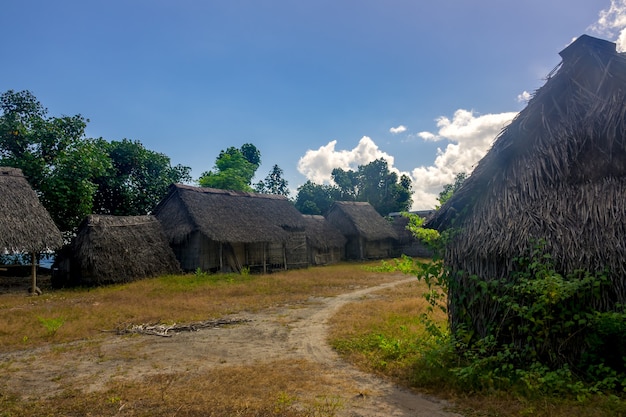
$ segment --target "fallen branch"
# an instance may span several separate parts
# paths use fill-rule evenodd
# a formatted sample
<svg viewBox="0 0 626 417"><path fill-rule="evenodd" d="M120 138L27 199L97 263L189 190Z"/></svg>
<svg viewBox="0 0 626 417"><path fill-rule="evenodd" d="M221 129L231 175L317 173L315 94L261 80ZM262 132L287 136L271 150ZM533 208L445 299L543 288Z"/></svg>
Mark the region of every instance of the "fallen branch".
<svg viewBox="0 0 626 417"><path fill-rule="evenodd" d="M129 334L142 334L159 336L164 337L170 337L177 333L197 331L201 329L211 328L215 328L223 326L232 325L250 322L252 320L246 319L216 319L214 320L208 320L200 322L195 322L187 324L173 324L169 325L159 324L133 324L126 327L114 330L118 335Z"/></svg>

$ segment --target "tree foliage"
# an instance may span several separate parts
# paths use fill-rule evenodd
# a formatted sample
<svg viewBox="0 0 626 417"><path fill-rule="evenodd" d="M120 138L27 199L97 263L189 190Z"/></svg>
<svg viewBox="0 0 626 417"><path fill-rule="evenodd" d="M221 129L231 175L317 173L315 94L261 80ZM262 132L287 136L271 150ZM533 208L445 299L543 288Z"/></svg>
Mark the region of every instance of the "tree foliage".
<svg viewBox="0 0 626 417"><path fill-rule="evenodd" d="M438 199L440 207L447 202L452 196L461 186L468 176L466 172L456 173L454 183L444 185L443 190L439 194Z"/></svg>
<svg viewBox="0 0 626 417"><path fill-rule="evenodd" d="M316 184L309 180L304 184L298 188L298 193L295 202L295 206L302 214L321 215L326 213L334 201L338 201L340 198L340 191L338 187L334 186Z"/></svg>
<svg viewBox="0 0 626 417"><path fill-rule="evenodd" d="M216 159L213 170L207 171L202 174L198 181L199 185L203 187L244 191L253 191L251 184L253 178L261 162L260 156L260 152L254 145L246 143L240 148L230 147L225 150L222 150Z"/></svg>
<svg viewBox="0 0 626 417"><path fill-rule="evenodd" d="M381 215L385 216L392 212L408 211L412 203L412 184L410 178L405 175L399 176L395 172L390 172L387 161L382 158L360 166L357 171L335 168L331 174L335 186L315 186L310 182L299 188L298 196L296 200L296 206L299 210L318 211L323 214L333 201L360 201L369 202Z"/></svg>
<svg viewBox="0 0 626 417"><path fill-rule="evenodd" d="M93 178L103 175L111 165L104 152L98 146L97 141L85 138L84 131L88 121L80 115L57 117L48 117L47 111L30 91L17 92L10 90L0 95L0 107L2 111L0 118L0 164L20 168L38 194L61 231L69 231L79 223L85 215L91 213L94 192L96 188Z"/></svg>
<svg viewBox="0 0 626 417"><path fill-rule="evenodd" d="M255 191L266 194L273 194L278 195L289 196L290 192L288 188L288 182L284 179L283 175L283 171L276 163L270 172L266 177L264 181L259 181L255 186Z"/></svg>
<svg viewBox="0 0 626 417"><path fill-rule="evenodd" d="M0 96L0 165L16 167L21 169L62 232L70 232L75 229L85 216L92 213L107 214L147 214L165 194L170 182L189 182L189 168L181 166L171 167L169 157L147 150L140 143L127 140L109 143L103 139L85 138L85 131L88 121L80 115L57 117L49 117L47 111L31 92L9 90Z"/></svg>
<svg viewBox="0 0 626 417"><path fill-rule="evenodd" d="M100 146L105 150L111 162L111 166L104 175L94 180L98 186L94 199L94 212L101 214L124 215L142 215L150 212L167 192L169 186L173 183L183 183L191 181L190 168L182 165L171 166L170 160L166 155L146 149L140 142L124 139L120 141L107 142L103 140L99 141Z"/></svg>

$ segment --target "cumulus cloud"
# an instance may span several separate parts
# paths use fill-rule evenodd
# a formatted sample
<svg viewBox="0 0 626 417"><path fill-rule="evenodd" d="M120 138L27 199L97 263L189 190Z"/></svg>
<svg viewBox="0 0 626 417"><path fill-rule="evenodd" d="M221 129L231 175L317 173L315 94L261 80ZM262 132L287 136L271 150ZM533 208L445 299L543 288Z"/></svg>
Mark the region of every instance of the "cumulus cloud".
<svg viewBox="0 0 626 417"><path fill-rule="evenodd" d="M336 150L337 141L334 140L316 150L308 150L298 163L297 170L308 179L319 184L330 183L332 170L338 168L356 170L358 166L367 164L377 159L384 158L390 167L394 164L394 157L379 149L373 140L369 137L363 135L356 147L351 150Z"/></svg>
<svg viewBox="0 0 626 417"><path fill-rule="evenodd" d="M528 91L524 90L522 93L517 96L517 101L520 102L527 102L531 99L532 95Z"/></svg>
<svg viewBox="0 0 626 417"><path fill-rule="evenodd" d="M471 173L475 165L486 153L497 136L504 127L511 122L517 113L513 112L494 114L476 115L473 111L458 109L451 119L443 116L437 119L438 132L430 135L444 139L450 142L445 148L439 148L433 164L412 169L411 176L414 186L414 209L428 209L437 206L437 198L444 185L453 182L456 174L462 172ZM428 135L419 135L423 137Z"/></svg>
<svg viewBox="0 0 626 417"><path fill-rule="evenodd" d="M424 140L429 141L438 141L442 139L442 138L430 132L425 131L417 133L419 134L417 135Z"/></svg>
<svg viewBox="0 0 626 417"><path fill-rule="evenodd" d="M417 135L424 140L444 140L449 143L443 148L439 148L432 164L415 168L409 173L401 172L394 166L394 157L380 150L371 137L363 136L356 147L350 150L336 150L337 141L334 140L316 150L308 150L298 163L298 171L312 181L319 184L330 183L331 170L338 168L356 170L359 165L363 165L380 158L386 159L390 170L399 174L408 174L412 180L414 192L414 210L434 208L437 204L437 198L444 185L453 182L456 174L462 172L471 173L475 165L487 152L493 141L504 127L516 116L515 112L479 115L472 111L460 109L450 118L442 116L436 120L437 129L436 133L422 132Z"/></svg>
<svg viewBox="0 0 626 417"><path fill-rule="evenodd" d="M597 22L590 26L590 29L600 35L608 37L616 42L617 48L620 52L626 51L626 0L611 0L609 8L601 10Z"/></svg>
<svg viewBox="0 0 626 417"><path fill-rule="evenodd" d="M389 132L393 134L397 134L405 132L407 129L407 127L403 125L398 125L400 126L390 128L389 131Z"/></svg>

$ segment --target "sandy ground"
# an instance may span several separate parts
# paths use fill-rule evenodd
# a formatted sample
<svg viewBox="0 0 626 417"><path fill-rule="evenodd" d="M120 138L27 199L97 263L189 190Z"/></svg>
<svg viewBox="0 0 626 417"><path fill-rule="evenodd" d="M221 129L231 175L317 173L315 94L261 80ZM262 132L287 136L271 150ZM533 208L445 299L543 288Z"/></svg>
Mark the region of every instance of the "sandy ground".
<svg viewBox="0 0 626 417"><path fill-rule="evenodd" d="M307 360L319 364L328 374L330 383L342 387L343 405L336 415L348 417L427 416L460 416L445 410L450 406L446 402L408 391L372 375L361 372L343 361L326 343L327 321L343 304L361 301L373 292L415 279L402 276L397 281L328 298L318 298L297 307L286 307L256 314L242 314L232 318L247 320L237 325L203 329L195 332L178 333L171 337L144 335L129 337L113 334L98 342L99 349L80 349L67 346L62 350L57 346L0 355L0 362L9 363L9 370L2 379L12 390L35 396L51 395L62 392L63 385L82 386L85 391L100 390L112 378L142 378L146 376L189 369L200 372L204 369L234 365L256 364L286 359ZM47 356L45 361L35 360L42 355Z"/></svg>

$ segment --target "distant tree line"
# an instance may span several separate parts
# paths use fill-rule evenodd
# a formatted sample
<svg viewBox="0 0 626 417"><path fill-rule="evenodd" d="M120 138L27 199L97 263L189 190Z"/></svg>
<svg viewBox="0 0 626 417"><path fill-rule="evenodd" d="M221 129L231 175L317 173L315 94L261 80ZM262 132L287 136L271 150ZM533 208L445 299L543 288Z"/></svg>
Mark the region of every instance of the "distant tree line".
<svg viewBox="0 0 626 417"><path fill-rule="evenodd" d="M408 211L412 204L412 181L406 174L399 177L396 173L390 171L386 160L381 158L364 165L359 165L356 171L336 168L332 171L331 175L334 185L321 185L308 181L298 188L298 192L295 202L296 208L304 214L325 214L334 201L358 201L369 202L383 217L390 213Z"/></svg>
<svg viewBox="0 0 626 417"><path fill-rule="evenodd" d="M88 121L82 115L55 117L49 116L48 111L30 91L18 91L9 90L0 95L0 166L11 166L21 169L62 232L71 233L88 214L141 215L149 213L166 194L170 183L192 183L190 167L178 164L173 166L168 156L145 148L141 142L133 140L108 141L102 138L89 138L84 134ZM368 201L383 215L396 211L407 211L411 205L411 180L405 175L400 176L390 171L385 159L378 159L353 171L337 168L332 171L333 185L320 185L309 181L299 187L293 204L304 214L324 214L334 201ZM239 148L230 147L220 152L212 169L201 174L196 183L201 186L289 196L290 191L282 169L275 164L265 178L253 184L253 180L261 162L261 152L252 143L246 143Z"/></svg>

